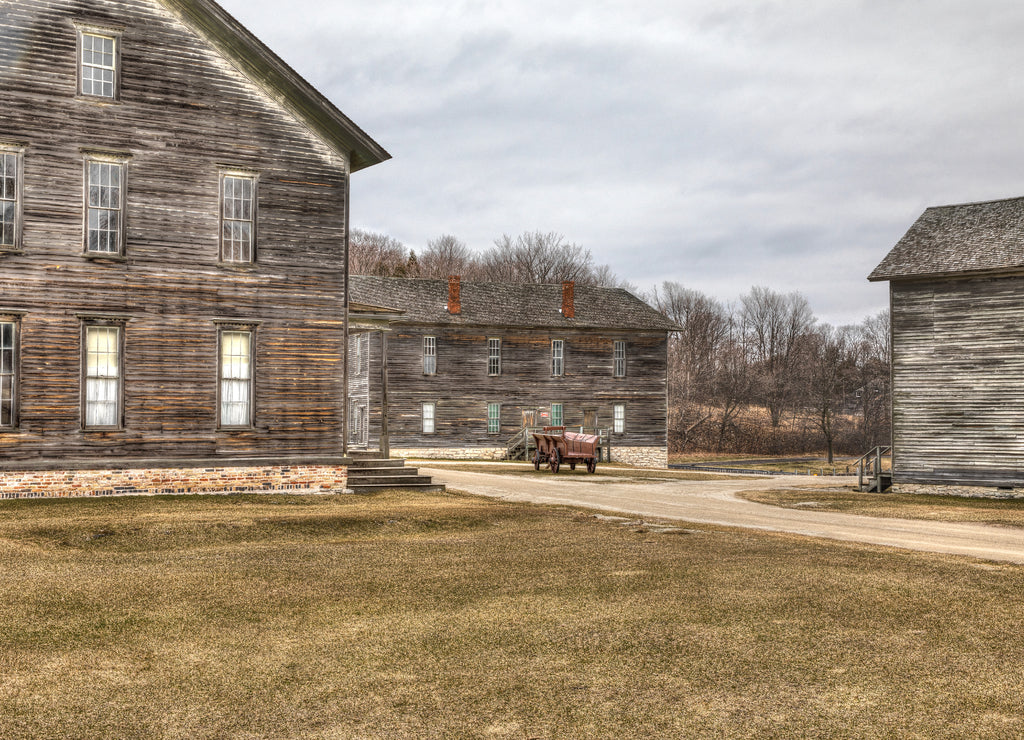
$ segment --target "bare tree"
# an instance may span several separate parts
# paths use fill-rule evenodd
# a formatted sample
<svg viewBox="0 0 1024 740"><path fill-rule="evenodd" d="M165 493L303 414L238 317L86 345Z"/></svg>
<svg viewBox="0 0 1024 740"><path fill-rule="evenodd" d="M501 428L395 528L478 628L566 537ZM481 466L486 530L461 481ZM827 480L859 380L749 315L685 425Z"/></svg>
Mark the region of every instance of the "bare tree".
<svg viewBox="0 0 1024 740"><path fill-rule="evenodd" d="M856 360L857 329L853 327L836 328L824 323L807 337L808 392L816 423L823 435L826 447L828 464L834 464L834 449L839 426L844 418L843 411L847 392L855 386L859 375Z"/></svg>
<svg viewBox="0 0 1024 740"><path fill-rule="evenodd" d="M466 244L454 236L450 235L443 235L427 242L427 246L421 253L419 257L419 276L430 278L445 278L452 275L458 275L468 279L474 279L479 272L476 255L468 248Z"/></svg>
<svg viewBox="0 0 1024 740"><path fill-rule="evenodd" d="M772 427L779 427L783 413L795 392L794 381L796 365L800 356L799 347L816 321L806 299L797 292L782 294L760 286L754 286L749 293L741 297L741 317L747 351L756 377L756 389L762 404L769 410Z"/></svg>
<svg viewBox="0 0 1024 740"><path fill-rule="evenodd" d="M868 448L891 443L891 388L890 383L891 341L889 312L885 310L866 318L859 327L858 366L860 373L860 384L856 392L861 416L861 447Z"/></svg>
<svg viewBox="0 0 1024 740"><path fill-rule="evenodd" d="M554 283L569 280L582 284L591 284L593 280L593 266L590 252L579 245L567 242L563 235L553 232L525 232L514 238L504 235L495 241L495 245L480 257L485 279L496 282L533 283Z"/></svg>
<svg viewBox="0 0 1024 740"><path fill-rule="evenodd" d="M407 274L409 265L409 250L398 240L384 234L357 229L351 229L349 241L349 269L352 274L386 276L403 275Z"/></svg>

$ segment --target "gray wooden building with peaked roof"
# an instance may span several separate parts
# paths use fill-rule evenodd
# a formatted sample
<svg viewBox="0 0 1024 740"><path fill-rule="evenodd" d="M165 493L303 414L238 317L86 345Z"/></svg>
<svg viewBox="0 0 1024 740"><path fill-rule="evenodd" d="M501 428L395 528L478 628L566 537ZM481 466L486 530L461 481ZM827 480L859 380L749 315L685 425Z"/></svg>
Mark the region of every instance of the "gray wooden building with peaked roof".
<svg viewBox="0 0 1024 740"><path fill-rule="evenodd" d="M343 484L345 297L350 174L389 158L386 151L212 0L19 0L0 4L0 263L0 464L0 496L44 495L53 469L65 471L89 493L213 488L242 490L267 483L301 487ZM305 465L315 469L305 481L283 480Z"/></svg>
<svg viewBox="0 0 1024 740"><path fill-rule="evenodd" d="M918 483L1006 487L1024 486L1024 197L1005 200L928 208L869 276L870 281L889 281L892 325L893 485Z"/></svg>
<svg viewBox="0 0 1024 740"><path fill-rule="evenodd" d="M350 442L376 447L385 434L393 455L439 457L502 457L510 440L525 426L553 425L607 431L613 460L653 466L667 465L667 337L677 326L626 290L575 285L571 283L539 285L350 276L350 297L365 310L372 306L393 308L403 313L390 317L390 331L366 333L350 338ZM359 312L353 311L354 326L359 324ZM380 372L386 355L386 374Z"/></svg>

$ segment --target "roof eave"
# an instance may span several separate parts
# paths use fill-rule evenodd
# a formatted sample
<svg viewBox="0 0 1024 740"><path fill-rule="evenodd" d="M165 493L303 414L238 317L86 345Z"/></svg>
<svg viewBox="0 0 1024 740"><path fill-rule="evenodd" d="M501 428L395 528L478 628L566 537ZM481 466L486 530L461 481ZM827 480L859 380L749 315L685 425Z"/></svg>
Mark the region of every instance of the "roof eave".
<svg viewBox="0 0 1024 740"><path fill-rule="evenodd" d="M350 171L354 172L390 159L391 155L294 70L217 3L212 0L163 0L167 4L176 9L250 79L304 122L331 147L348 158Z"/></svg>

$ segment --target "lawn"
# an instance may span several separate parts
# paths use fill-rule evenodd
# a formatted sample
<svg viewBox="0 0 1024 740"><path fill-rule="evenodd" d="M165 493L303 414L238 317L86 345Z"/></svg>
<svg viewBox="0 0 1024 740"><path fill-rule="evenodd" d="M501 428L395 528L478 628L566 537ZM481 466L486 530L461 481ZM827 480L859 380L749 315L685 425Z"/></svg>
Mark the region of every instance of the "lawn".
<svg viewBox="0 0 1024 740"><path fill-rule="evenodd" d="M945 495L874 493L864 493L853 490L793 490L749 491L740 495L748 500L788 508L834 511L869 516L955 522L969 522L1024 527L1024 498L1006 499L974 498Z"/></svg>
<svg viewBox="0 0 1024 740"><path fill-rule="evenodd" d="M384 493L373 496L244 496L0 502L0 676L0 738L342 738L1015 737L1024 734L1024 642L1020 638L1024 569L957 558L707 526L661 531L575 511L445 494Z"/></svg>

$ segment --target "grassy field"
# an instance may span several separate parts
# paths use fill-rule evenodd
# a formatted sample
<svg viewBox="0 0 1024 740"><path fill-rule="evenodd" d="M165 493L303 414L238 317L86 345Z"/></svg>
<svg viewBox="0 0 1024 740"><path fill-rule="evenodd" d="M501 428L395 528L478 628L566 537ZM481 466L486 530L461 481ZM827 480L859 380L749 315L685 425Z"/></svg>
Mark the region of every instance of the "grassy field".
<svg viewBox="0 0 1024 740"><path fill-rule="evenodd" d="M593 480L593 476L614 477L617 481L626 479L630 482L659 481L668 479L691 480L731 480L742 479L747 476L705 472L633 467L625 464L609 463L599 463L596 472L592 474L587 473L585 465L579 464L574 471L566 464L561 465L557 474L553 474L547 465L543 465L536 471L532 463L514 462L462 462L438 464L436 460L420 460L415 462L418 466L429 468L433 465L443 470L450 470L543 478L549 478L554 475L568 479Z"/></svg>
<svg viewBox="0 0 1024 740"><path fill-rule="evenodd" d="M0 738L509 738L850 737L861 738L1018 737L1024 735L1024 640L1020 640L1024 568L949 557L711 527L661 532L566 509L513 504L458 495L388 492L370 497L212 497L0 502Z"/></svg>
<svg viewBox="0 0 1024 740"><path fill-rule="evenodd" d="M1024 527L1024 499L1002 499L970 498L946 495L861 493L855 490L841 491L804 490L751 491L740 494L748 500L789 508L835 511L868 516L956 522L971 522Z"/></svg>

